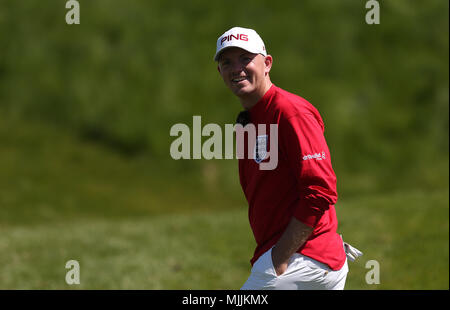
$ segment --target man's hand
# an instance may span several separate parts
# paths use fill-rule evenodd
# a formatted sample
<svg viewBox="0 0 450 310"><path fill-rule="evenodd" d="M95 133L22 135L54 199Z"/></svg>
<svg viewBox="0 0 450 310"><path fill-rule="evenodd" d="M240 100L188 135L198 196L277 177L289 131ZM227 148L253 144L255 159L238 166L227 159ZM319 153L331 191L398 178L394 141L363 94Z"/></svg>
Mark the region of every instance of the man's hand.
<svg viewBox="0 0 450 310"><path fill-rule="evenodd" d="M279 262L275 263L274 255L272 251L272 259L275 271L277 276L279 276L283 274L287 269L288 265L288 262Z"/></svg>
<svg viewBox="0 0 450 310"><path fill-rule="evenodd" d="M272 260L275 271L278 276L282 275L286 270L288 266L289 259L306 241L314 229L293 217L292 218L285 231L272 250Z"/></svg>

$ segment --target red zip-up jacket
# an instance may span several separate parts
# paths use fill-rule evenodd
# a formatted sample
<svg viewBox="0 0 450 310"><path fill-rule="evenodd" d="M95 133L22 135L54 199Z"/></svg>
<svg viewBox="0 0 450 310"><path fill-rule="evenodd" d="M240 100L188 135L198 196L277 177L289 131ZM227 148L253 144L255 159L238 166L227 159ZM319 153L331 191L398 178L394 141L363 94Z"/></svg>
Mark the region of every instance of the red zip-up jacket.
<svg viewBox="0 0 450 310"><path fill-rule="evenodd" d="M278 124L278 164L274 170L261 170L257 161L246 156L245 159L239 159L239 172L241 185L249 205L249 220L257 245L251 260L251 265L265 252L274 246L285 230L292 217L315 229L307 240L296 252L328 265L333 270L338 270L344 265L346 258L341 237L336 233L338 224L334 205L337 200L336 177L331 165L330 154L324 135L324 125L318 110L304 99L273 85L249 112L251 121L257 129L259 124L265 124L268 132L271 124ZM270 147L270 134L266 146ZM271 158L267 158L261 162L268 162Z"/></svg>

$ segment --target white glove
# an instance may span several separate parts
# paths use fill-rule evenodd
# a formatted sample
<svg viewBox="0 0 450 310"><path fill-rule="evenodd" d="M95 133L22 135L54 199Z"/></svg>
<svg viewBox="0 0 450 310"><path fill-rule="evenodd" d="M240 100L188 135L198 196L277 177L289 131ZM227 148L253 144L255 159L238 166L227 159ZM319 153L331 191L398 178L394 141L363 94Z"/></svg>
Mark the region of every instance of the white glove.
<svg viewBox="0 0 450 310"><path fill-rule="evenodd" d="M349 244L343 241L344 248L346 255L349 260L353 262L359 257L363 255L363 253ZM342 236L341 234L341 238L342 240Z"/></svg>

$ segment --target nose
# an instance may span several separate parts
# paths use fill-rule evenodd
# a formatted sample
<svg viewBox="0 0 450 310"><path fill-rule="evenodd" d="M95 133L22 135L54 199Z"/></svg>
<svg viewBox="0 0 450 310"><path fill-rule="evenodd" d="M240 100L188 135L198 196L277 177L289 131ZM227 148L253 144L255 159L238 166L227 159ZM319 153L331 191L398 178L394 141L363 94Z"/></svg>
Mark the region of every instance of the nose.
<svg viewBox="0 0 450 310"><path fill-rule="evenodd" d="M233 75L238 74L240 74L244 69L244 67L242 63L238 61L233 61L231 65L231 72Z"/></svg>

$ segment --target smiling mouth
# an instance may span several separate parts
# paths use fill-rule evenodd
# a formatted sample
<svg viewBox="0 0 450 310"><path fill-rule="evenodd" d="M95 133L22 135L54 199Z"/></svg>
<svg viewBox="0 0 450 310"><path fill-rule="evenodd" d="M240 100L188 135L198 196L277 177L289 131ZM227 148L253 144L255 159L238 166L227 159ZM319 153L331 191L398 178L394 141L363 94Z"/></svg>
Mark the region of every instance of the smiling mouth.
<svg viewBox="0 0 450 310"><path fill-rule="evenodd" d="M239 77L237 78L233 78L231 81L234 83L238 83L247 79L247 77Z"/></svg>

